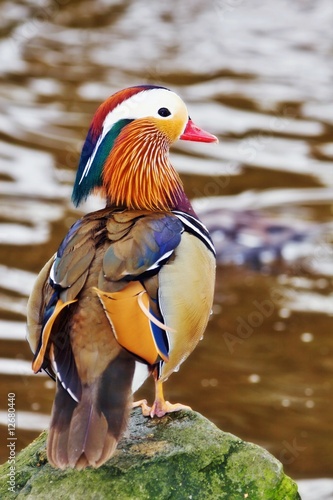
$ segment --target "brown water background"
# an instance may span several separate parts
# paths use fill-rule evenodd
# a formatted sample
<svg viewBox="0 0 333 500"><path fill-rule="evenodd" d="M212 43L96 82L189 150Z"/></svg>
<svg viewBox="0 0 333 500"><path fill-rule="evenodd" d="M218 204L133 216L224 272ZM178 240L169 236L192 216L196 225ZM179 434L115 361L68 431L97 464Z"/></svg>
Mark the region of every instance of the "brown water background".
<svg viewBox="0 0 333 500"><path fill-rule="evenodd" d="M333 322L333 254L332 250L333 132L333 3L329 0L267 0L163 1L159 2L133 1L0 1L0 108L0 462L7 460L7 393L16 394L17 428L17 450L29 443L48 423L54 392L53 382L44 375L33 376L30 366L31 354L25 340L25 306L37 273L55 250L71 224L82 214L71 206L70 193L79 154L91 117L99 103L113 92L133 84L154 83L172 88L185 99L193 120L219 137L219 145L177 144L172 153L173 162L182 175L188 193L204 220L208 211L226 209L230 215L255 208L261 216L284 221L292 228L304 224L320 230L316 245L301 244L302 260L296 259L301 249L292 244L285 247L282 260L276 265L267 254L266 264L257 270L242 264L241 259L218 266L214 312L203 341L185 364L165 385L169 400L185 402L215 422L222 429L263 446L283 462L286 472L296 478L333 478L332 424ZM257 234L245 233L246 244L255 246ZM95 209L99 201L91 200L82 211ZM151 397L151 384L139 393Z"/></svg>

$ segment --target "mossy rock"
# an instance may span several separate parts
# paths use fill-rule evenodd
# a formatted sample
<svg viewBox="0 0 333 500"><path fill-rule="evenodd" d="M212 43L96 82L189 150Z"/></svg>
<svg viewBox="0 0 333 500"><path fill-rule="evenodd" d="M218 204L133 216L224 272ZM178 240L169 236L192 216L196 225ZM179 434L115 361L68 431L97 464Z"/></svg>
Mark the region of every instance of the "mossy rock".
<svg viewBox="0 0 333 500"><path fill-rule="evenodd" d="M98 469L87 469L83 471L71 470L62 471L54 469L48 464L46 456L46 432L42 433L35 441L16 456L16 488L15 493L8 492L8 479L9 467L7 463L0 467L0 499L23 498L36 500L40 499L61 498L68 500L84 499L89 500L167 500L183 500L187 499L210 500L218 499L231 500L300 500L296 484L284 474L281 463L260 446L245 442L230 434L221 431L209 421L196 412L183 411L168 415L160 419L147 419L142 416L140 409L133 410L126 435L121 441L113 458Z"/></svg>

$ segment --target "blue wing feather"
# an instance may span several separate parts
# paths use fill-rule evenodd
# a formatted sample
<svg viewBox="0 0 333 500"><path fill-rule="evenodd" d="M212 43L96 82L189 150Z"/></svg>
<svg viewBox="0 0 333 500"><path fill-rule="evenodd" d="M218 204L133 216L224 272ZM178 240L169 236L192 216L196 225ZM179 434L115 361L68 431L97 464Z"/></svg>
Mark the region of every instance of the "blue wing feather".
<svg viewBox="0 0 333 500"><path fill-rule="evenodd" d="M83 219L79 219L72 225L65 237L61 243L57 251L57 258L59 258L60 259L63 255L71 240L76 234L78 230L83 223Z"/></svg>
<svg viewBox="0 0 333 500"><path fill-rule="evenodd" d="M131 230L130 235L113 243L109 248L105 254L103 262L103 270L106 278L115 281L122 279L132 280L145 278L145 273L157 273L160 268L165 264L181 241L181 235L184 230L182 222L176 217L172 215L160 214L154 214L154 215L142 217L137 221Z"/></svg>

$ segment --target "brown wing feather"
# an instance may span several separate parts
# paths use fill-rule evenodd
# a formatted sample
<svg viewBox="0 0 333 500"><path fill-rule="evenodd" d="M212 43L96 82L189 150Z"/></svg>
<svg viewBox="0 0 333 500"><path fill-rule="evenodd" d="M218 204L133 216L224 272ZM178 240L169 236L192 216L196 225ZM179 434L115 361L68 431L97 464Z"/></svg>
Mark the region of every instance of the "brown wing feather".
<svg viewBox="0 0 333 500"><path fill-rule="evenodd" d="M90 240L84 227L82 239L77 235L70 240L68 247L63 250L63 254L57 268L57 278L68 285L72 281L71 288L66 291L67 299L72 297L72 289L85 275L85 279L77 296L77 303L68 317L66 326L70 337L70 347L78 375L81 382L82 394L77 402L72 399L61 383L57 382L57 392L54 404L48 442L48 456L51 463L58 468L74 467L80 469L87 466L98 467L112 455L127 422L131 393L131 386L134 372L135 360L133 356L122 349L112 333L112 328L104 312L95 288L103 274L102 267L103 256L110 243L107 236L105 211L98 220L94 214L93 222L86 217L91 233ZM126 285L107 283L108 287L115 291ZM124 232L121 226L118 226L120 232ZM93 250L93 259L90 255Z"/></svg>

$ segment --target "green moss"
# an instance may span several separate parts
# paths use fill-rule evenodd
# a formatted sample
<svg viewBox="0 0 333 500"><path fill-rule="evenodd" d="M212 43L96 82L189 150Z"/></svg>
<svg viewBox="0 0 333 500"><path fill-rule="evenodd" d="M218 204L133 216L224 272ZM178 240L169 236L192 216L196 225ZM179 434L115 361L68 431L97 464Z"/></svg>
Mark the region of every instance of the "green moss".
<svg viewBox="0 0 333 500"><path fill-rule="evenodd" d="M160 419L145 419L138 410L133 411L127 436L123 438L113 458L106 464L97 470L89 469L82 471L70 470L62 471L53 469L47 462L45 449L46 433L44 433L17 456L16 495L8 493L8 463L0 467L0 498L37 499L64 498L72 500L80 499L107 500L149 500L153 499L166 500L204 499L239 500L246 498L250 500L296 500L298 497L296 484L283 473L282 465L264 449L249 443L245 443L233 435L222 432L206 419L197 413L188 411L179 412Z"/></svg>

